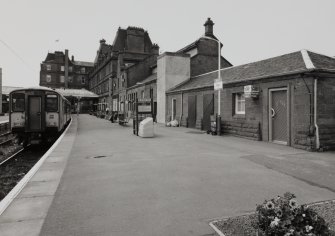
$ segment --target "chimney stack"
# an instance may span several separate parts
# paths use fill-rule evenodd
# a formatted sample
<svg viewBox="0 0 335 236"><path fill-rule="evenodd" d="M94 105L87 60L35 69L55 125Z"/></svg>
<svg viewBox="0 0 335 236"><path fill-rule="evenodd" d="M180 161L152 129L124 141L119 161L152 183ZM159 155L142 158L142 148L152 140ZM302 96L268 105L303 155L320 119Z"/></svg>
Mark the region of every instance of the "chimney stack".
<svg viewBox="0 0 335 236"><path fill-rule="evenodd" d="M106 40L105 39L101 39L100 42L100 44L105 44L106 42Z"/></svg>
<svg viewBox="0 0 335 236"><path fill-rule="evenodd" d="M214 24L212 20L210 19L212 18L208 18L204 25L205 27L205 36L213 36L213 26Z"/></svg>
<svg viewBox="0 0 335 236"><path fill-rule="evenodd" d="M158 45L154 43L152 46L152 53L157 54L155 55L159 55L159 46Z"/></svg>
<svg viewBox="0 0 335 236"><path fill-rule="evenodd" d="M74 56L72 54L71 61L74 62Z"/></svg>
<svg viewBox="0 0 335 236"><path fill-rule="evenodd" d="M65 69L65 82L64 80L65 84L65 88L68 88L68 77L69 67L69 63L68 59L69 61L68 54L68 49L65 49L65 67L64 65Z"/></svg>

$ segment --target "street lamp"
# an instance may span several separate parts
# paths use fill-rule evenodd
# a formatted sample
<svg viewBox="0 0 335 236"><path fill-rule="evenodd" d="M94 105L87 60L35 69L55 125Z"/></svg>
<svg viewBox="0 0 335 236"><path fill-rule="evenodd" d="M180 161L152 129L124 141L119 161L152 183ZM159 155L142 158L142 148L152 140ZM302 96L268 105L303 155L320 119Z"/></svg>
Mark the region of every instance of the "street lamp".
<svg viewBox="0 0 335 236"><path fill-rule="evenodd" d="M221 135L221 98L222 82L220 70L221 68L221 42L218 40L211 37L205 36L200 37L215 41L218 43L218 78L215 82L214 85L214 89L217 90L218 90L218 110L217 125L217 129L218 135Z"/></svg>

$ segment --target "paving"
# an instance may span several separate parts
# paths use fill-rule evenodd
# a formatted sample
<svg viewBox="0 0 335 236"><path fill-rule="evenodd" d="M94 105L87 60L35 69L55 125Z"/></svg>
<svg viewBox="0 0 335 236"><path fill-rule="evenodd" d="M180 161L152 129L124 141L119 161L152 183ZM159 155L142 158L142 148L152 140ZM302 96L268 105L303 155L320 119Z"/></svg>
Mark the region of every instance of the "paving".
<svg viewBox="0 0 335 236"><path fill-rule="evenodd" d="M125 127L88 115L81 115L73 125L78 125L70 135L75 136L73 143L63 141L59 146L60 150L70 147L71 152L64 151L50 156L65 156L61 166L65 170L55 192L44 185L45 190L51 197L44 201L44 211L35 217L35 224L27 220L14 220L15 213L10 206L0 218L0 231L7 230L7 235L12 232L9 225L5 226L10 220L9 213L12 213L12 224L16 224L17 232L21 230L20 224L33 225L31 235L111 235L115 236L132 235L179 235L213 235L214 231L207 224L212 220L253 211L257 205L266 199L290 191L296 194L301 203L307 203L331 199L335 198L334 174L335 170L335 154L330 152L324 153L312 153L288 147L264 142L260 142L229 136L220 137L208 135L198 130L183 128L170 128L155 124L156 137L144 139L133 135L131 126ZM29 201L17 206L25 208ZM20 201L20 197L14 201Z"/></svg>

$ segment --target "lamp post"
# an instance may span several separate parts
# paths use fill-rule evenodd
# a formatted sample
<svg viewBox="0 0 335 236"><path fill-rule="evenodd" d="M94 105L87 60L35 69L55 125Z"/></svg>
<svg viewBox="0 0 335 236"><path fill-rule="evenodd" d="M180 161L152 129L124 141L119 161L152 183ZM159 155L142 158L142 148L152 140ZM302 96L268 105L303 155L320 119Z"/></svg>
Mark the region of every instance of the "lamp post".
<svg viewBox="0 0 335 236"><path fill-rule="evenodd" d="M218 90L218 106L217 123L217 131L218 135L221 135L221 98L222 82L220 70L221 68L221 42L218 40L211 37L206 36L202 36L202 38L204 38L215 41L218 43L218 78L215 82L214 85L214 89L217 90Z"/></svg>

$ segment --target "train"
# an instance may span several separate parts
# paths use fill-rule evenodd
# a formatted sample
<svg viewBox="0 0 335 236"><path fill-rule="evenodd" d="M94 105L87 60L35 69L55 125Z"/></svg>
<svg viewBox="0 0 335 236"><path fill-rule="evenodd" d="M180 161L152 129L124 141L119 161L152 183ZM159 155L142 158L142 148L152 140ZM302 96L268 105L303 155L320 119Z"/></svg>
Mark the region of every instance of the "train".
<svg viewBox="0 0 335 236"><path fill-rule="evenodd" d="M42 87L35 88L25 88L13 90L9 95L9 119L10 129L12 133L17 135L20 143L24 145L31 144L36 144L44 142L52 142L65 128L71 119L71 103L61 94L51 89Z"/></svg>

